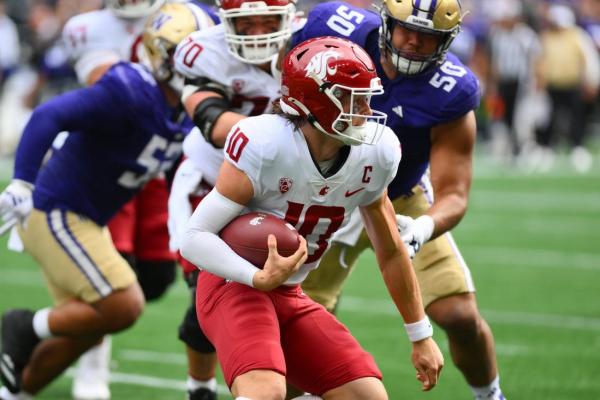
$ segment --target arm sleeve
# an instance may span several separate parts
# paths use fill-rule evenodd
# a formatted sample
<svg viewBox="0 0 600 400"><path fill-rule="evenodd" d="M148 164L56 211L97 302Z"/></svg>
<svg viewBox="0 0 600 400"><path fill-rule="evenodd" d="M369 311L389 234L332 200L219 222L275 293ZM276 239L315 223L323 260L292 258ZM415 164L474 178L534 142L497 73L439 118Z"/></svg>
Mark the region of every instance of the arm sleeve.
<svg viewBox="0 0 600 400"><path fill-rule="evenodd" d="M218 236L218 232L243 210L245 206L235 203L222 195L214 188L200 203L188 223L186 232L182 240L180 251L183 257L195 265L202 269L224 278L253 287L252 278L259 269L238 255Z"/></svg>
<svg viewBox="0 0 600 400"><path fill-rule="evenodd" d="M101 129L103 124L114 123L120 118L127 108L120 104L119 96L114 96L112 91L102 85L95 85L89 88L79 89L56 97L44 104L36 108L24 130L16 153L14 178L34 183L46 152L49 150L55 137L62 131L81 131Z"/></svg>

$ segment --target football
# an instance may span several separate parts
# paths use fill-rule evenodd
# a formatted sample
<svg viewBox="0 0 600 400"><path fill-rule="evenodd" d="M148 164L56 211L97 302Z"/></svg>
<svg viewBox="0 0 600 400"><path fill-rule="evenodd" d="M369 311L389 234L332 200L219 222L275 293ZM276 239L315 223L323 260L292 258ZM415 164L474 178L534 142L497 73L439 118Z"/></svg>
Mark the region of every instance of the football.
<svg viewBox="0 0 600 400"><path fill-rule="evenodd" d="M291 255L298 249L300 242L300 236L295 228L284 220L271 214L259 212L252 212L237 217L221 230L220 235L221 239L225 242L240 256L261 269L268 257L268 235L272 234L276 237L279 255L286 257Z"/></svg>

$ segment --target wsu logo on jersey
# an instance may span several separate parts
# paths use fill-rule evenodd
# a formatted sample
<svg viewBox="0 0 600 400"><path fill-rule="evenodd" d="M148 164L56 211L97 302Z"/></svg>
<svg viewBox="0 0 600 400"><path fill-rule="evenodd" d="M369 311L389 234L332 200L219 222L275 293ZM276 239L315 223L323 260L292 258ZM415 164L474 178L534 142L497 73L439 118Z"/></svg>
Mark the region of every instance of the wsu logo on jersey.
<svg viewBox="0 0 600 400"><path fill-rule="evenodd" d="M324 80L327 75L334 75L337 71L337 67L328 67L327 63L329 59L334 58L336 59L340 57L340 53L333 50L326 50L315 55L310 61L305 69L307 78L312 74L315 74L319 79Z"/></svg>
<svg viewBox="0 0 600 400"><path fill-rule="evenodd" d="M293 182L294 181L290 178L284 178L286 177L279 179L279 189L282 194L287 192L291 189Z"/></svg>

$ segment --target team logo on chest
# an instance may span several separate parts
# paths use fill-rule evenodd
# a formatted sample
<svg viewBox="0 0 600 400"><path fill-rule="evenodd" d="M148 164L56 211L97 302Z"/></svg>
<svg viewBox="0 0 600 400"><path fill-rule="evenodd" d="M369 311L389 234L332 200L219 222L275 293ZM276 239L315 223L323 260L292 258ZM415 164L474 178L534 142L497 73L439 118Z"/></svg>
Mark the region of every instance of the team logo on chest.
<svg viewBox="0 0 600 400"><path fill-rule="evenodd" d="M320 189L319 194L319 196L326 196L324 195L328 194L330 187L328 186L324 186Z"/></svg>
<svg viewBox="0 0 600 400"><path fill-rule="evenodd" d="M232 84L231 83L232 88L235 93L239 93L243 90L245 85L245 81L241 79L233 79Z"/></svg>
<svg viewBox="0 0 600 400"><path fill-rule="evenodd" d="M284 177L279 180L279 189L282 194L286 193L287 192L291 189L293 183L293 179Z"/></svg>
<svg viewBox="0 0 600 400"><path fill-rule="evenodd" d="M307 78L313 74L317 76L320 80L324 80L328 75L335 75L337 71L337 67L328 67L327 64L329 59L334 58L336 59L340 57L340 53L333 50L326 50L315 55L310 61L305 69Z"/></svg>

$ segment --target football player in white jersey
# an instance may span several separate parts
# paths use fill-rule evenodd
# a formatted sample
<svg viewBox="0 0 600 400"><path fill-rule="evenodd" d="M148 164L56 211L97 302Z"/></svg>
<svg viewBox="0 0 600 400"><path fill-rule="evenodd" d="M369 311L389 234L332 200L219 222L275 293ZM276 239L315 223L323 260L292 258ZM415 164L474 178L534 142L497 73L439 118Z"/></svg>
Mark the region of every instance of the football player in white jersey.
<svg viewBox="0 0 600 400"><path fill-rule="evenodd" d="M299 286L310 270L316 268L331 236L358 206L361 210L389 291L404 319L409 337L413 344L413 363L425 391L435 387L443 362L441 352L432 338L432 329L425 315L411 263L397 230L392 206L386 194L386 187L393 178L401 156L400 146L396 137L385 125L386 115L369 109L370 96L384 92L372 61L360 47L344 39L325 37L310 40L299 45L288 54L283 62L280 108L275 115L265 115L244 119L234 126L226 140L225 157L214 189L203 199L190 220L181 244L182 255L203 270L199 273L196 308L200 325L215 346L226 381L236 399L260 400L285 397L285 380L304 390L327 399L388 399L380 373L374 361L335 317L304 294ZM261 270L237 255L218 237L218 232L232 219L247 211L259 211L273 214L295 225L302 237L299 249L289 258L277 254L276 239L271 235L268 240L269 256Z"/></svg>
<svg viewBox="0 0 600 400"><path fill-rule="evenodd" d="M66 24L63 30L63 39L69 49L79 81L84 84L91 85L101 77L108 68L117 62L125 60L135 62L139 62L142 51L141 36L147 16L158 9L166 0L125 1L119 0L107 0L107 8L77 15L71 18Z"/></svg>
<svg viewBox="0 0 600 400"><path fill-rule="evenodd" d="M222 148L227 134L234 124L244 118L270 111L272 101L280 96L280 84L273 71L277 54L291 34L291 26L296 14L294 2L287 0L250 1L246 0L224 0L218 2L220 19L225 23L209 29L191 34L178 47L175 54L175 67L185 78L184 94L182 99L189 114L200 129L192 131L184 143L184 153L189 158L182 163L174 179L169 200L169 230L171 237L171 250L177 250L185 225L191 214L192 209L188 199L192 193L194 207L215 184L219 168L223 160ZM181 257L180 261L192 292L192 301L179 330L179 337L186 344L190 371L187 385L216 385L213 378L216 359L214 348L198 328L195 305L195 292L197 268ZM213 364L213 371L207 370L204 376L197 374L200 369L193 366L205 366Z"/></svg>
<svg viewBox="0 0 600 400"><path fill-rule="evenodd" d="M151 55L145 55L142 35L147 17L160 8L166 0L109 0L105 9L76 15L67 22L63 31L63 39L69 49L80 84L92 85L114 64L120 61L151 62ZM175 278L175 258L168 248L168 233L166 229L167 212L166 203L168 194L166 180L162 177L149 182L140 194L125 206L120 213L110 221L109 228L117 249L130 263L135 270L146 299L150 301L160 298ZM110 358L110 337L82 356L73 382L73 396L78 399L104 399L110 397L108 386L108 362ZM217 17L207 13L207 7L184 2L191 6L199 29L212 26Z"/></svg>

